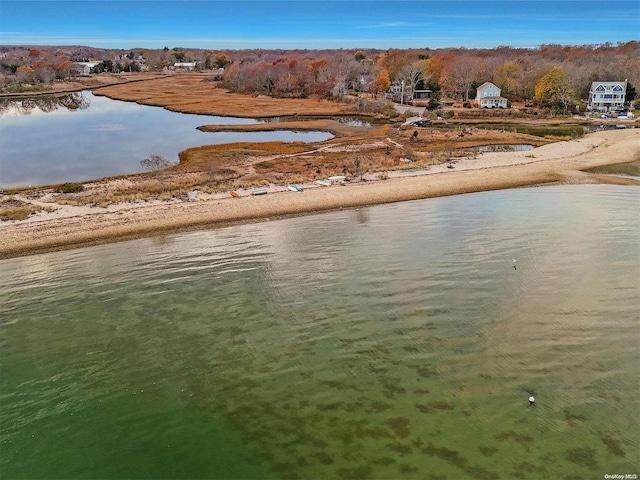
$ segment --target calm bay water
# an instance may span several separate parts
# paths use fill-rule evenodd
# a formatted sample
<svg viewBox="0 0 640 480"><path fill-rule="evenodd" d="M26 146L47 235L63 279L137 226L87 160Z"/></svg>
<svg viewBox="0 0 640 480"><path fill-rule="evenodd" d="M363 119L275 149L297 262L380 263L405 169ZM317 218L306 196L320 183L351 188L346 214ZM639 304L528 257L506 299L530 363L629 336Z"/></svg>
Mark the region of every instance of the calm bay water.
<svg viewBox="0 0 640 480"><path fill-rule="evenodd" d="M631 187L580 185L498 191L341 211L0 261L0 394L1 434L0 477L5 478L125 478L477 479L604 478L604 474L639 473L640 288L640 190ZM527 405L531 393L537 397L535 408Z"/></svg>
<svg viewBox="0 0 640 480"><path fill-rule="evenodd" d="M177 162L179 152L189 147L237 142L287 141L312 142L326 140L332 137L331 133L317 131L303 132L288 131L258 132L200 132L196 127L209 124L248 124L259 123L253 119L176 113L160 108L113 100L106 97L95 96L89 91L71 96L65 103L48 98L15 100L5 100L0 106L0 187L36 185L88 180L108 176L141 172L140 161L153 153Z"/></svg>

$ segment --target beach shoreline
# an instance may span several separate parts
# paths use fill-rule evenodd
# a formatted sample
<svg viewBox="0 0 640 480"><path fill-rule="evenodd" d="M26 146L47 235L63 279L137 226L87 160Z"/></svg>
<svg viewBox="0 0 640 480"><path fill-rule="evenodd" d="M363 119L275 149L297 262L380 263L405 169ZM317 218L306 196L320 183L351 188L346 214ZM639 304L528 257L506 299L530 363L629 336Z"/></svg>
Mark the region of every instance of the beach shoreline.
<svg viewBox="0 0 640 480"><path fill-rule="evenodd" d="M4 259L59 250L75 248L195 229L209 228L241 222L388 203L483 191L556 183L611 183L640 186L640 181L630 178L585 173L584 170L600 166L640 160L640 128L597 132L577 140L553 143L528 152L485 153L477 157L459 159L453 164L436 165L416 171L389 171L384 180L373 177L368 181L345 182L327 187L307 185L303 192L288 191L285 186L270 186L268 195L252 196L250 191L241 192L241 198L232 198L225 192L205 197L206 201L178 201L120 204L106 208L83 206L61 206L55 211L39 213L25 220L0 222L0 259Z"/></svg>

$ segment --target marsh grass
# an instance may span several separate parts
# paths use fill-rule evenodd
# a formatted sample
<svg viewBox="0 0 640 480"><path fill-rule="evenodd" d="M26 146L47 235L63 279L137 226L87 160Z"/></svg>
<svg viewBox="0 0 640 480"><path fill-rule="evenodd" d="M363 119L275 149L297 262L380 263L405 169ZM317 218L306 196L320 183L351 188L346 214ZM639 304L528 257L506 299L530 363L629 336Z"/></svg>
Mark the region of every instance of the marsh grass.
<svg viewBox="0 0 640 480"><path fill-rule="evenodd" d="M9 198L0 201L0 220L6 221L13 220L24 220L28 218L33 214L40 211L54 211L55 208L45 206L41 206L13 198Z"/></svg>

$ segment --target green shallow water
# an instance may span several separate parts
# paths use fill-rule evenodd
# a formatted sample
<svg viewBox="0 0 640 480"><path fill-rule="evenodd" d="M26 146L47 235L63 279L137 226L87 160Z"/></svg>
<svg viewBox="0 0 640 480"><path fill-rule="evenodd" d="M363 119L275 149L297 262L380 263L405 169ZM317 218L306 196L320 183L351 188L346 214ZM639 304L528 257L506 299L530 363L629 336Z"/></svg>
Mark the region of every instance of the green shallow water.
<svg viewBox="0 0 640 480"><path fill-rule="evenodd" d="M640 191L629 187L595 185L547 187L482 193L314 215L23 258L0 262L0 413L1 427L0 474L1 478L434 479L604 478L604 474L639 473L640 273ZM531 393L537 397L535 408L527 405Z"/></svg>

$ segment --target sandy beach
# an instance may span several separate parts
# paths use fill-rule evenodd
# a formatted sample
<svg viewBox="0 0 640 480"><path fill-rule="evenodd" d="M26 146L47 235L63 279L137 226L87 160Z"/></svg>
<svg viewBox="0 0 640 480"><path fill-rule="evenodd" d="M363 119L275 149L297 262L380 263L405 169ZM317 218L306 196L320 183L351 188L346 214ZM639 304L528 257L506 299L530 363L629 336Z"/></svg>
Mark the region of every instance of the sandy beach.
<svg viewBox="0 0 640 480"><path fill-rule="evenodd" d="M304 185L304 192L291 192L284 186L270 186L267 195L252 196L250 191L240 191L241 198L231 198L227 192L203 196L193 194L192 201L146 202L110 205L106 208L47 204L56 210L38 213L25 220L5 221L0 224L0 259L117 241L187 229L208 227L236 222L385 203L557 182L566 183L611 183L640 186L640 181L631 178L591 174L581 171L599 166L640 160L640 129L598 131L577 140L550 144L525 152L484 153L474 158L459 158L452 164L436 165L418 170L390 171L384 180L373 174L365 182L356 181L323 187L314 184Z"/></svg>

